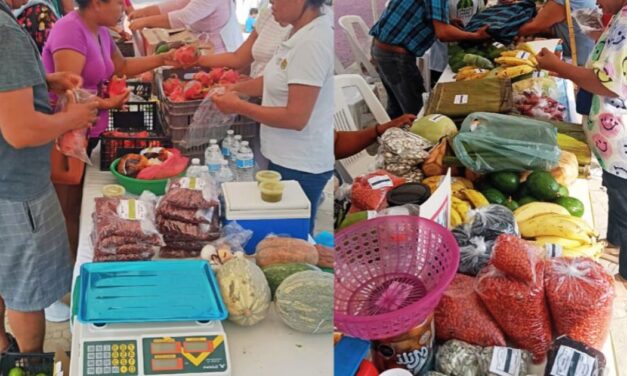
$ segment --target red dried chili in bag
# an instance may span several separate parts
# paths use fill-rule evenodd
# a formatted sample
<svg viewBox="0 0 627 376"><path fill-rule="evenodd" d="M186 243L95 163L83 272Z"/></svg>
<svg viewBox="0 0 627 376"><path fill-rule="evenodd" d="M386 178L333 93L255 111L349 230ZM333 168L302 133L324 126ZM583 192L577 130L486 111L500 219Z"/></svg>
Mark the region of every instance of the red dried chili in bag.
<svg viewBox="0 0 627 376"><path fill-rule="evenodd" d="M475 345L485 347L506 345L504 334L490 315L474 289L475 287L476 279L467 275L457 274L452 282L445 292L435 312L436 335L439 340L445 341L456 339Z"/></svg>
<svg viewBox="0 0 627 376"><path fill-rule="evenodd" d="M545 280L546 295L558 335L565 335L588 346L599 349L603 346L608 334L612 313L613 302L615 295L613 279L604 269L601 265L588 258L557 258L547 261Z"/></svg>
<svg viewBox="0 0 627 376"><path fill-rule="evenodd" d="M537 248L530 243L516 236L505 234L498 237L494 246L491 261L494 266L509 276L517 279L523 282L530 283L536 281L536 277L535 273L536 265L540 259L538 256L540 252Z"/></svg>
<svg viewBox="0 0 627 376"><path fill-rule="evenodd" d="M354 180L352 188L351 199L352 205L357 208L363 210L380 210L387 207L386 194L392 189L406 182L405 179L397 177L383 170L378 170L367 175L358 177Z"/></svg>
<svg viewBox="0 0 627 376"><path fill-rule="evenodd" d="M489 265L480 273L476 290L485 305L507 337L511 339L516 346L531 352L535 363L541 363L545 358L552 340L552 330L544 292L544 262L537 262L535 271L537 278L534 283L526 283L511 277L499 270L493 265Z"/></svg>

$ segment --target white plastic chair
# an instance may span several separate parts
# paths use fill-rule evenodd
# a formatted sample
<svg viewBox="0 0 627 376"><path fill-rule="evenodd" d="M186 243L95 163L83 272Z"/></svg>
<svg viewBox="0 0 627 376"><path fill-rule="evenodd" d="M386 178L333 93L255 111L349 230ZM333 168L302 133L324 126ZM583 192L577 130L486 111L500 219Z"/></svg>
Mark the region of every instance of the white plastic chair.
<svg viewBox="0 0 627 376"><path fill-rule="evenodd" d="M430 62L431 54L429 49L424 53L422 57L417 58L417 65L423 77L424 86L427 94L431 92L431 79Z"/></svg>
<svg viewBox="0 0 627 376"><path fill-rule="evenodd" d="M344 31L349 42L353 56L356 62L364 68L368 77L375 80L379 80L379 76L374 66L371 62L371 55L370 50L372 43L372 38L369 34L369 29L364 20L360 16L350 15L340 17L339 22L340 25ZM365 39L363 44L359 41L358 33L363 35Z"/></svg>
<svg viewBox="0 0 627 376"><path fill-rule="evenodd" d="M363 77L353 74L335 76L335 97L334 128L339 131L355 131L359 130L358 126L352 116L345 94L345 89L350 88L356 89L360 94L378 124L390 122L390 118L383 106L374 94ZM344 182L348 183L352 182L354 178L368 173L375 162L375 157L370 155L364 150L357 154L348 158L341 160L336 163L336 168Z"/></svg>

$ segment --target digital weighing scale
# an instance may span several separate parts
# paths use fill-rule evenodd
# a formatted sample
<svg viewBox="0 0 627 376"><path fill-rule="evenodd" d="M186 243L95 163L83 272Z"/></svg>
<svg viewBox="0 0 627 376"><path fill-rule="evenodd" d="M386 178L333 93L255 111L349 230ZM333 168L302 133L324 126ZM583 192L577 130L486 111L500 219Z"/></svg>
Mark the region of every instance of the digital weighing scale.
<svg viewBox="0 0 627 376"><path fill-rule="evenodd" d="M195 260L125 262L84 264L76 283L74 303L77 307L77 320L74 319L70 376L97 376L200 375L231 376L231 367L227 339L221 322L227 315L213 272L205 261Z"/></svg>

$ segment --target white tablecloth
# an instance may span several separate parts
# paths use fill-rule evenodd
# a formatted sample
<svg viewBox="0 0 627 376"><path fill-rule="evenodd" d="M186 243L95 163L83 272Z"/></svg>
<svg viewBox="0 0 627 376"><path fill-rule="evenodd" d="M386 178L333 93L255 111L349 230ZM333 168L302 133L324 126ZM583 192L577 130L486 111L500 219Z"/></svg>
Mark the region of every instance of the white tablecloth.
<svg viewBox="0 0 627 376"><path fill-rule="evenodd" d="M252 327L239 327L228 322L224 322L224 326L229 342L233 376L246 376L250 375L263 376L291 375L308 376L328 376L333 374L333 349L332 334L318 335L309 335L296 332L284 325L272 307L268 317L261 323ZM74 282L79 275L81 264L92 261L93 253L89 238L93 225L91 216L94 209L94 198L101 196L101 190L104 185L115 183L115 179L110 172L101 172L95 167L88 167L86 172L82 202L82 209L80 221L80 234L77 258L73 275Z"/></svg>

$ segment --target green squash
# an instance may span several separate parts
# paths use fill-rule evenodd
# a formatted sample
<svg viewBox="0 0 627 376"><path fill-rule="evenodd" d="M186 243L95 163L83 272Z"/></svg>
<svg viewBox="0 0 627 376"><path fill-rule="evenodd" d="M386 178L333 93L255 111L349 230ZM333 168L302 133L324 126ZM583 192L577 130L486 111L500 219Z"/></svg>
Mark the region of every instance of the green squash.
<svg viewBox="0 0 627 376"><path fill-rule="evenodd" d="M277 312L286 325L297 331L312 334L331 333L333 330L334 278L332 274L320 271L303 271L292 275L284 280L276 291L276 304Z"/></svg>
<svg viewBox="0 0 627 376"><path fill-rule="evenodd" d="M273 297L275 294L277 289L284 280L288 277L296 273L304 271L313 270L318 270L317 268L309 264L301 263L292 263L288 264L278 264L267 266L262 269L268 282L272 295Z"/></svg>
<svg viewBox="0 0 627 376"><path fill-rule="evenodd" d="M220 267L217 272L217 277L224 302L229 312L228 320L242 326L252 326L264 320L267 314L271 301L271 291L263 271L255 264L247 259L240 253Z"/></svg>

